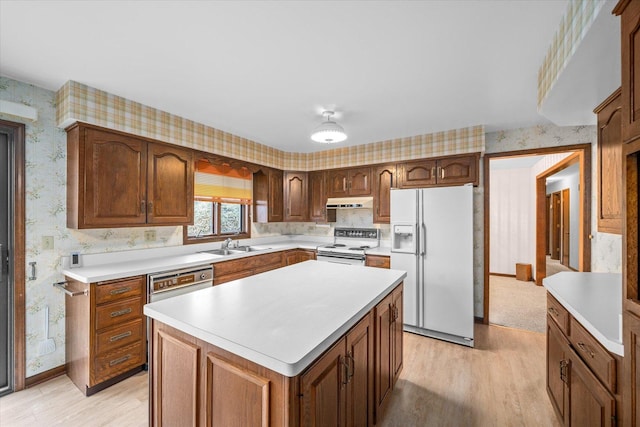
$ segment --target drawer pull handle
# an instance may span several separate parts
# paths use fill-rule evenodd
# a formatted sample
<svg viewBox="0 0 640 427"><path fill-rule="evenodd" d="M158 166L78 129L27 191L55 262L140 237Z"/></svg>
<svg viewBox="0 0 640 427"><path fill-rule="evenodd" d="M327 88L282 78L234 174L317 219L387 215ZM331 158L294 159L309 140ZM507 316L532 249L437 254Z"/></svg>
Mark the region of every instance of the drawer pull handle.
<svg viewBox="0 0 640 427"><path fill-rule="evenodd" d="M131 287L124 287L116 289L110 291L110 295L117 295L125 293L131 291Z"/></svg>
<svg viewBox="0 0 640 427"><path fill-rule="evenodd" d="M132 335L132 331L129 331L110 337L109 341L111 342L115 342L128 337Z"/></svg>
<svg viewBox="0 0 640 427"><path fill-rule="evenodd" d="M131 307L127 308L122 310L116 311L110 313L110 317L113 318L128 314L132 312L132 311Z"/></svg>
<svg viewBox="0 0 640 427"><path fill-rule="evenodd" d="M578 345L579 348L583 351L587 353L592 358L596 357L595 356L595 353L585 344L583 342L579 342Z"/></svg>
<svg viewBox="0 0 640 427"><path fill-rule="evenodd" d="M555 316L559 316L559 314L558 310L553 307L549 307L548 310L548 312Z"/></svg>
<svg viewBox="0 0 640 427"><path fill-rule="evenodd" d="M116 365L120 364L127 361L127 360L131 359L131 355L129 354L124 356L113 360L109 362L109 366L112 367Z"/></svg>

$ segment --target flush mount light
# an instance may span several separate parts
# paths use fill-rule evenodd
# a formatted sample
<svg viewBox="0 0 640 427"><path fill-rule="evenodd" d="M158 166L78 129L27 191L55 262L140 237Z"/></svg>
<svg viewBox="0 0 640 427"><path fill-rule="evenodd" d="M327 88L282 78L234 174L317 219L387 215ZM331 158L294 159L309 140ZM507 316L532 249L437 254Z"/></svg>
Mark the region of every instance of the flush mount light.
<svg viewBox="0 0 640 427"><path fill-rule="evenodd" d="M328 144L341 142L346 140L347 136L343 128L335 122L331 120L331 116L335 115L333 111L325 111L321 114L326 117L326 121L319 125L311 134L311 139L316 142L323 143L328 143Z"/></svg>

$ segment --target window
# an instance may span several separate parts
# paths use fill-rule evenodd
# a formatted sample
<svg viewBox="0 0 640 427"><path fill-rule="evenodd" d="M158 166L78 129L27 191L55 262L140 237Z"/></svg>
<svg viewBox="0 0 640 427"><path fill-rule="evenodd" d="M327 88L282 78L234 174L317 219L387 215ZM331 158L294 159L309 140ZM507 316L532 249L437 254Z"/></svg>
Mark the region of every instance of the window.
<svg viewBox="0 0 640 427"><path fill-rule="evenodd" d="M247 170L238 171L227 167L225 171L221 171L222 168L211 164L207 161L198 161L196 165L195 181L194 224L186 227L183 236L184 243L197 243L223 240L229 237L246 238L250 237L251 175Z"/></svg>

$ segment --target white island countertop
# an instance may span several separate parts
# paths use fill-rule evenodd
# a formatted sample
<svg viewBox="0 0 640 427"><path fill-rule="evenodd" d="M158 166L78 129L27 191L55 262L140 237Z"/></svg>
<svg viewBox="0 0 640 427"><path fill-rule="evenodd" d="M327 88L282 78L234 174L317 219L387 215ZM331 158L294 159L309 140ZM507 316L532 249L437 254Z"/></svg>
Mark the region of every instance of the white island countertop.
<svg viewBox="0 0 640 427"><path fill-rule="evenodd" d="M543 279L543 286L567 309L569 313L609 351L620 356L625 355L621 335L622 295L622 274L613 273L561 272Z"/></svg>
<svg viewBox="0 0 640 427"><path fill-rule="evenodd" d="M406 277L406 272L402 271L311 261L304 262L220 285L145 305L143 314L223 349L289 377L297 376L352 327Z"/></svg>

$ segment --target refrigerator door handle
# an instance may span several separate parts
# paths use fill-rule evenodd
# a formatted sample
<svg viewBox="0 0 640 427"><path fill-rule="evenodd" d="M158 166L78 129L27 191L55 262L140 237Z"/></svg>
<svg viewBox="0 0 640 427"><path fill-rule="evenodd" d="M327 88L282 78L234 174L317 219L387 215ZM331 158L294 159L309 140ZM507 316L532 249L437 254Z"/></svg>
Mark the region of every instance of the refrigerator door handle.
<svg viewBox="0 0 640 427"><path fill-rule="evenodd" d="M421 244L420 242L421 247L420 256L426 256L426 252L427 240L426 235L427 233L426 226L423 222L421 225Z"/></svg>

